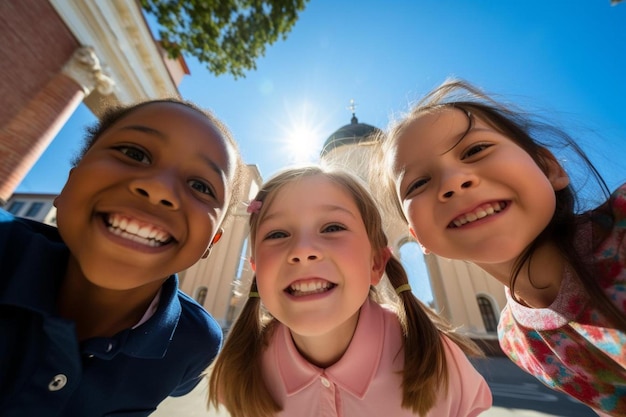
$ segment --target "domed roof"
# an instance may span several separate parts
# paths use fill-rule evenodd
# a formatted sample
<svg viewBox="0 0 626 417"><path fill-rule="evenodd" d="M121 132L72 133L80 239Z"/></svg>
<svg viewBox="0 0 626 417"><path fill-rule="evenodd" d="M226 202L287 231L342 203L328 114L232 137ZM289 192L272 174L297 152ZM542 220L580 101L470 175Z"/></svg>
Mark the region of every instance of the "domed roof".
<svg viewBox="0 0 626 417"><path fill-rule="evenodd" d="M324 144L321 153L322 157L332 150L340 146L345 145L369 142L378 134L382 134L381 130L371 125L359 122L353 112L351 123L343 126L330 135Z"/></svg>

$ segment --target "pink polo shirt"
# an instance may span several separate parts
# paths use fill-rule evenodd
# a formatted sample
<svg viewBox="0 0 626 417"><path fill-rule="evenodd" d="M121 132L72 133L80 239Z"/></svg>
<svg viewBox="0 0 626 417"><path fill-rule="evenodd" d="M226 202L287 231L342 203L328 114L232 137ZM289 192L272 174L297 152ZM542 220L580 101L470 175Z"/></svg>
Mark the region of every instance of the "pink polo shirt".
<svg viewBox="0 0 626 417"><path fill-rule="evenodd" d="M306 361L298 352L287 327L281 324L277 328L263 357L263 367L265 383L273 397L284 409L276 416L319 417L331 417L372 416L401 417L418 415L401 407L402 392L400 372L403 368L402 331L396 315L373 301L368 300L361 309L358 325L348 350L338 362L325 369L319 368ZM492 401L491 393L484 379L473 367L459 347L443 336L446 348L449 379L448 395L441 395L436 404L425 417L465 417L476 416L491 407Z"/></svg>

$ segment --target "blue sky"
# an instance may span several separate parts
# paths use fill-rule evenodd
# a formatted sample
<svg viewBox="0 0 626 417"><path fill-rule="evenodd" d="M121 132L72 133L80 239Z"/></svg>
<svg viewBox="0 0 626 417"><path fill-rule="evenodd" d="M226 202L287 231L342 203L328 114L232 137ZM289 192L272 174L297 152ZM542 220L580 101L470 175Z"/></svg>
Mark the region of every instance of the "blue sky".
<svg viewBox="0 0 626 417"><path fill-rule="evenodd" d="M449 76L461 77L487 90L542 112L584 134L581 143L613 188L626 179L621 156L626 155L626 35L626 3L611 7L609 0L586 1L530 0L522 2L449 0L355 1L311 0L287 39L270 46L255 71L248 73L246 78L235 80L230 76L215 77L192 58L186 58L192 72L179 87L182 96L212 110L229 126L239 143L245 162L257 164L264 178L292 162L316 159L324 139L350 120L349 101L355 99L358 120L383 128L420 96ZM59 192L69 169L69 161L80 146L85 126L95 120L88 110L81 105L18 188L22 192Z"/></svg>

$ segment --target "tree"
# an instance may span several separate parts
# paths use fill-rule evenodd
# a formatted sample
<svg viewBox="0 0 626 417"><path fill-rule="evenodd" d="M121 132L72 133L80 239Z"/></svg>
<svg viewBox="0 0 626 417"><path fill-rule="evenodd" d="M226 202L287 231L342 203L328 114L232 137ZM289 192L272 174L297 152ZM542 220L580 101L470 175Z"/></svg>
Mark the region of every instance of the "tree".
<svg viewBox="0 0 626 417"><path fill-rule="evenodd" d="M229 73L236 78L245 76L245 70L256 70L256 59L265 54L266 46L272 44L280 38L285 39L297 20L299 11L303 10L308 0L140 0L140 4L146 12L155 16L159 24L158 33L162 45L167 52L170 58L176 58L184 53L188 53L207 65L208 70L217 75Z"/></svg>

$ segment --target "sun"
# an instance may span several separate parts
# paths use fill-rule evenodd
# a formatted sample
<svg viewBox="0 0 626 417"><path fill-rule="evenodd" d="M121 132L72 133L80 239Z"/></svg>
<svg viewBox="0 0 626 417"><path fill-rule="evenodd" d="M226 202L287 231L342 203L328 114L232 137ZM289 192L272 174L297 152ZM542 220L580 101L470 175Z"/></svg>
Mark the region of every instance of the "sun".
<svg viewBox="0 0 626 417"><path fill-rule="evenodd" d="M309 104L305 103L299 106L299 110L296 114L288 111L286 123L281 123L280 129L281 133L279 141L280 143L281 153L285 154L289 162L294 164L318 161L323 143L321 124L315 121L316 117Z"/></svg>
<svg viewBox="0 0 626 417"><path fill-rule="evenodd" d="M320 152L319 145L319 134L312 126L301 125L299 126L293 126L290 133L286 139L285 144L285 150L289 156L291 162L298 163L310 162L318 157Z"/></svg>

